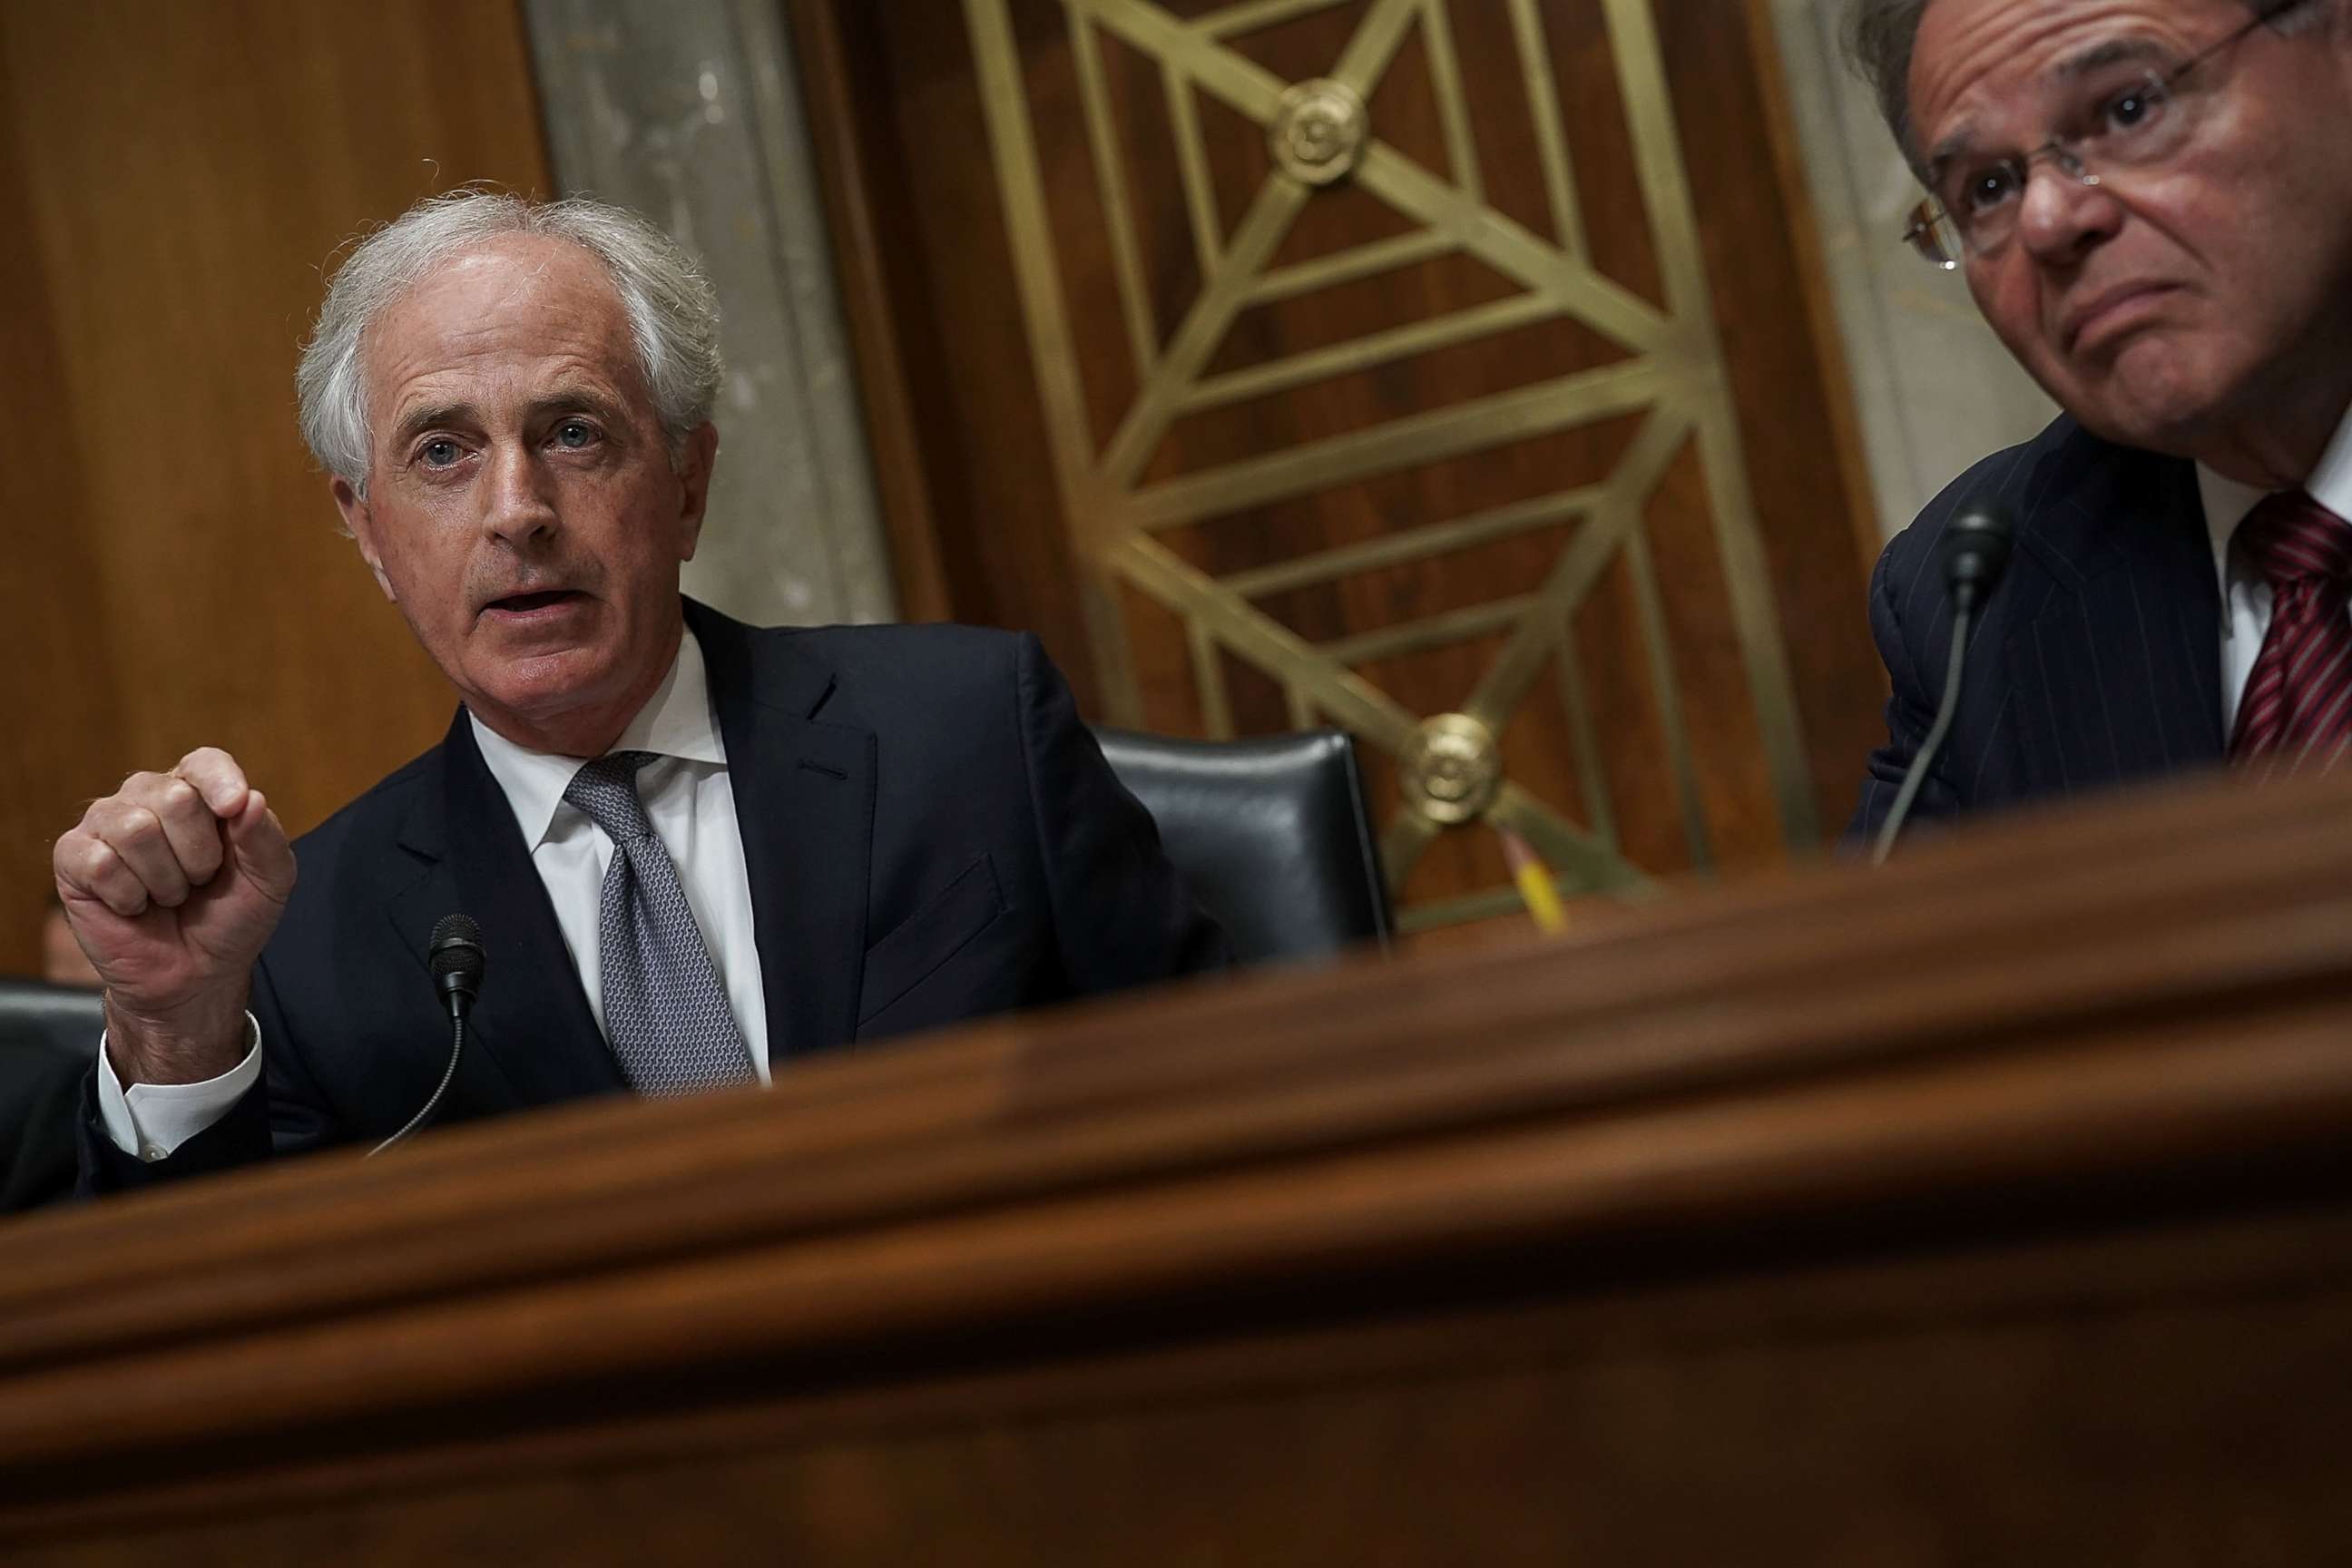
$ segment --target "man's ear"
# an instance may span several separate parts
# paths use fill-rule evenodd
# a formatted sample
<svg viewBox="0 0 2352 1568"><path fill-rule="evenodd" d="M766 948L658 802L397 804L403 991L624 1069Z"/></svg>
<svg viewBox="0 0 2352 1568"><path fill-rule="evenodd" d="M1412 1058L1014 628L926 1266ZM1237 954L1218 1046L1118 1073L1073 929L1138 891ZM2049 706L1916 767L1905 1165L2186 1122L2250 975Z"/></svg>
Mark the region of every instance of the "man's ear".
<svg viewBox="0 0 2352 1568"><path fill-rule="evenodd" d="M387 600L397 603L397 595L383 566L371 508L347 479L338 477L331 482L331 492L343 520L346 531L356 542L362 558L373 574Z"/></svg>
<svg viewBox="0 0 2352 1568"><path fill-rule="evenodd" d="M719 449L719 437L715 425L706 422L689 435L682 446L676 470L680 488L680 561L690 561L695 554L708 502L709 486Z"/></svg>

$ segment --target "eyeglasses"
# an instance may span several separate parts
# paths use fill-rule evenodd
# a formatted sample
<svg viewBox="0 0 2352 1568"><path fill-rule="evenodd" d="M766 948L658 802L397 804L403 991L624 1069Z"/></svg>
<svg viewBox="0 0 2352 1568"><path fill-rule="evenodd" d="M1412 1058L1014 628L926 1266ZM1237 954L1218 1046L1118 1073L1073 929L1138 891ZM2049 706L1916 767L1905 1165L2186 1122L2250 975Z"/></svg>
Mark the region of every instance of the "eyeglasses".
<svg viewBox="0 0 2352 1568"><path fill-rule="evenodd" d="M1988 256L2000 250L2014 235L2033 163L2047 158L2058 171L2085 186L2100 185L2101 173L2143 169L2164 163L2194 139L2197 124L2215 94L2190 80L2193 72L2257 28L2313 0L2267 0L2244 25L2168 71L2153 71L2123 61L2106 69L2086 70L2055 135L2031 151L1992 158L1966 155L1931 172L1930 195L1912 210L1903 237L1924 258L1947 269L1958 267L1965 256Z"/></svg>

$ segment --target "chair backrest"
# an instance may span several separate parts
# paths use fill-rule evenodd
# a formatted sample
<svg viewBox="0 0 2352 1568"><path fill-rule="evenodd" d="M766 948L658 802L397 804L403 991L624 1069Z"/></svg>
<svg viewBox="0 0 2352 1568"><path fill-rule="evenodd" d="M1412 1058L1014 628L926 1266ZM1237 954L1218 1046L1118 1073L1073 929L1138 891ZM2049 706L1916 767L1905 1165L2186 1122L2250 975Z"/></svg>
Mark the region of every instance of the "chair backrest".
<svg viewBox="0 0 2352 1568"><path fill-rule="evenodd" d="M26 977L0 976L0 1041L73 1052L87 1059L95 1058L103 1027L101 996L98 991L61 986Z"/></svg>
<svg viewBox="0 0 2352 1568"><path fill-rule="evenodd" d="M1105 756L1120 781L1156 818L1166 851L1205 910L1223 924L1242 963L1319 957L1389 937L1389 906L1351 737L1335 729L1233 742L1201 742L1106 729L1096 731Z"/></svg>
<svg viewBox="0 0 2352 1568"><path fill-rule="evenodd" d="M82 1084L98 1048L103 1025L100 993L63 987L27 978L0 977L0 1214L10 1214L69 1198L76 1182L75 1132Z"/></svg>

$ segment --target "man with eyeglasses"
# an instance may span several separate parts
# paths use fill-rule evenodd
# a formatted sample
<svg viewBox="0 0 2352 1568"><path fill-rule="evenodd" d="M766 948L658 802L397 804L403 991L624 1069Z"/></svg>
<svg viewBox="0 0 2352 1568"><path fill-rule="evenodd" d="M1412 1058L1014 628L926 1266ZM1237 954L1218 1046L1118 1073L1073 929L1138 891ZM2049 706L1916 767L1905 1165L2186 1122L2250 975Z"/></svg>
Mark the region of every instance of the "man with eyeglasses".
<svg viewBox="0 0 2352 1568"><path fill-rule="evenodd" d="M1928 191L1905 237L1931 263L1961 270L1987 322L2065 413L2033 440L1982 460L1948 487L1882 555L1870 595L1873 628L1892 679L1888 743L1872 755L1853 831L1874 835L1931 721L1951 644L1937 546L1948 522L1971 503L1993 503L2013 520L2017 549L1969 645L1963 700L1914 816L1987 809L2225 762L2265 775L2334 765L2352 742L2352 5L2334 0L1857 0L1849 40L1900 146Z"/></svg>

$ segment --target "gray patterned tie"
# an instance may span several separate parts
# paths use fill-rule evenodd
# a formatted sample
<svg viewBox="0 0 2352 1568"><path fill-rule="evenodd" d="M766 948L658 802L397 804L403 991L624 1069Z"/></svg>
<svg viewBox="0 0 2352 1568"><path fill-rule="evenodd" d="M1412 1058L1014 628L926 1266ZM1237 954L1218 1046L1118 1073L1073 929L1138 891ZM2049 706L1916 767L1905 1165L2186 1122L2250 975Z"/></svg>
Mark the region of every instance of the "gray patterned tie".
<svg viewBox="0 0 2352 1568"><path fill-rule="evenodd" d="M615 847L602 886L600 921L601 988L606 1034L625 1079L643 1096L667 1096L756 1080L748 1051L670 858L654 831L637 791L637 773L654 754L620 751L583 765L567 786L563 796L607 834Z"/></svg>

